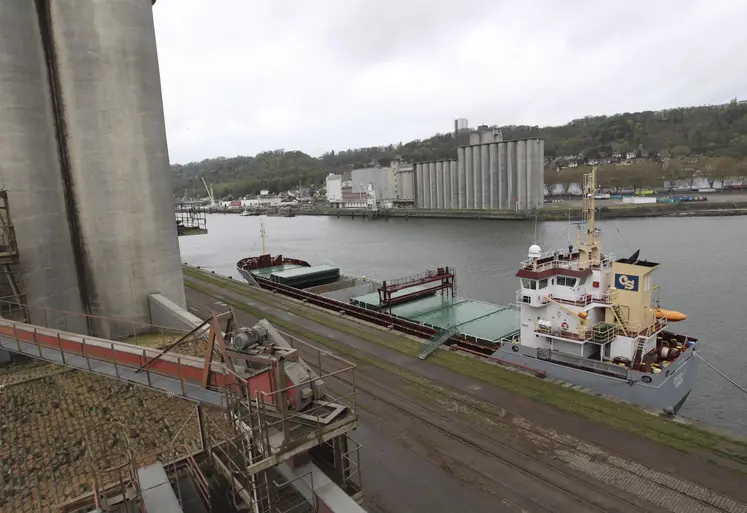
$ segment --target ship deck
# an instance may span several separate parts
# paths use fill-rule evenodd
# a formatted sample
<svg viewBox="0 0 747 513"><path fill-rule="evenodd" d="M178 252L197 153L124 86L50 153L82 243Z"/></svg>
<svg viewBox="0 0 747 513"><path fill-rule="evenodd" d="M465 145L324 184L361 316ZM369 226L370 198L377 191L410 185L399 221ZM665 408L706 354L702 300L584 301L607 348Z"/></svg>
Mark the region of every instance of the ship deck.
<svg viewBox="0 0 747 513"><path fill-rule="evenodd" d="M519 327L518 311L506 307L468 299L461 297L435 294L393 306L391 312L393 316L412 321L440 330L454 325L461 334L483 344L496 344L503 338L509 337L518 331ZM379 294L375 292L352 298L352 304L373 310L379 310Z"/></svg>
<svg viewBox="0 0 747 513"><path fill-rule="evenodd" d="M251 274L264 278L270 279L270 276L274 273L278 273L298 268L302 266L295 264L281 264L281 265L266 267L258 269L254 269L250 270Z"/></svg>

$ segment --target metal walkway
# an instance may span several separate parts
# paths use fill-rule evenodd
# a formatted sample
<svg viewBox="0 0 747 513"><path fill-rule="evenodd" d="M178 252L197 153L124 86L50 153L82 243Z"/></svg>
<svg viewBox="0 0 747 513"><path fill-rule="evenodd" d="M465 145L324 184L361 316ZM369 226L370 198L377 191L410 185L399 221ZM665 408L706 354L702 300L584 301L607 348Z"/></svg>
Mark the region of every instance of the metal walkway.
<svg viewBox="0 0 747 513"><path fill-rule="evenodd" d="M125 382L136 384L202 403L222 408L228 408L225 393L219 388L236 383L237 377L221 363L209 362L211 382L206 388L203 384L206 362L199 358L174 354L126 343L91 337L86 337L76 334L8 320L0 318L0 347L5 350L81 370L98 374ZM271 392L271 378L269 370L259 372L249 379L252 390ZM138 370L147 363L146 369Z"/></svg>
<svg viewBox="0 0 747 513"><path fill-rule="evenodd" d="M426 346L418 356L419 360L423 360L435 352L438 348L449 340L459 332L454 325L449 325L438 332L430 339L426 342Z"/></svg>

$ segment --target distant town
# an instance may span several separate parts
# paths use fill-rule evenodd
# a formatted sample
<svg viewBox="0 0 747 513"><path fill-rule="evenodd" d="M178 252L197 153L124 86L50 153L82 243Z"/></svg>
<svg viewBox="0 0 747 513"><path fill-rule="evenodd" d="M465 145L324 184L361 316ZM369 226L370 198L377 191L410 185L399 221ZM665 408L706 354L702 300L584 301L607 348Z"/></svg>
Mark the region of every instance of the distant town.
<svg viewBox="0 0 747 513"><path fill-rule="evenodd" d="M364 210L439 209L446 210L532 210L566 197L582 194L579 184L584 167L597 166L599 170L599 199L626 196L649 196L658 193L709 192L744 189L747 184L747 163L726 158L710 158L681 147L658 151L641 148L598 153L592 157L582 154L553 157L541 156L542 140L538 138L504 141L500 128L481 126L467 134L463 140L466 144L456 149L456 158L422 163L406 161L398 156L385 167L374 160L364 167L327 175L324 183L314 187L299 187L274 195L268 189L240 198L217 198L209 184L203 180L206 195L194 198L184 197L176 200L177 209L197 208L201 210L254 213L269 211L321 209ZM529 145L535 140L537 144L533 151Z"/></svg>

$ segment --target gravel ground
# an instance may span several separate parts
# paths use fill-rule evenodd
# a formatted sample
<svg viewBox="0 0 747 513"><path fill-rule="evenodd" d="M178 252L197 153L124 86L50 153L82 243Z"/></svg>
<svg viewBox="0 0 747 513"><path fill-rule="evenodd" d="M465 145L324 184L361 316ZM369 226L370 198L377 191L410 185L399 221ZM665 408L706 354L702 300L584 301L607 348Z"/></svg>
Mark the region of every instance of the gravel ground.
<svg viewBox="0 0 747 513"><path fill-rule="evenodd" d="M51 505L91 492L94 473L106 484L115 476L101 470L126 462L129 446L139 466L154 461L157 452L167 449L159 460L167 461L201 450L200 434L194 403L96 375L77 371L64 372L54 365L30 361L14 364L0 375L0 511L46 511Z"/></svg>

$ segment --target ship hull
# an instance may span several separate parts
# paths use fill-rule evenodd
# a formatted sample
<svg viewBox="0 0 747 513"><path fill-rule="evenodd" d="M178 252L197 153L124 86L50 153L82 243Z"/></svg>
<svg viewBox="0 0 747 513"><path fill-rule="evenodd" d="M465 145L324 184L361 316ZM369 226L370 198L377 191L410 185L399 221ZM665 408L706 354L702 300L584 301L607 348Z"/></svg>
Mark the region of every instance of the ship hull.
<svg viewBox="0 0 747 513"><path fill-rule="evenodd" d="M590 390L600 395L616 398L650 410L676 413L684 403L697 381L698 373L698 362L694 354L695 347L690 347L667 368L668 373L653 374L630 370L620 369L617 376L590 371L577 367L538 358L538 349L517 344L503 344L492 356L507 363L527 367L535 371L543 372L547 378L557 380ZM249 284L258 285L251 271L237 267L238 272ZM344 302L344 298L336 298Z"/></svg>
<svg viewBox="0 0 747 513"><path fill-rule="evenodd" d="M697 382L699 367L694 353L695 347L689 348L668 367L668 375L664 372L657 374L646 374L628 369L627 377L615 377L597 373L537 358L535 348L518 346L519 350L515 352L512 345L507 344L493 354L494 357L512 364L525 366L537 371L542 371L547 378L563 381L593 391L598 394L620 399L650 410L676 413L682 406Z"/></svg>

